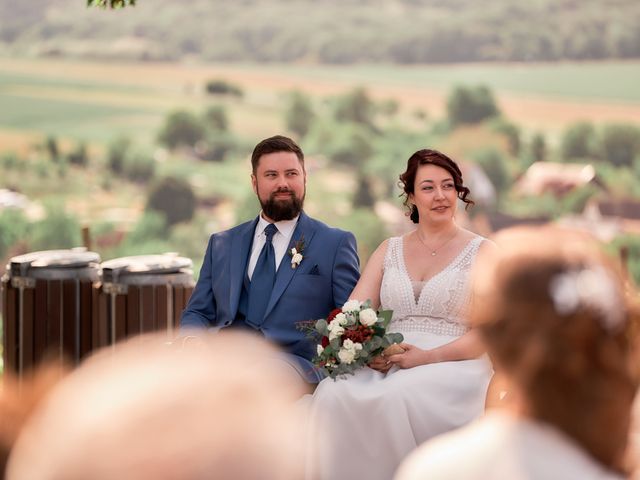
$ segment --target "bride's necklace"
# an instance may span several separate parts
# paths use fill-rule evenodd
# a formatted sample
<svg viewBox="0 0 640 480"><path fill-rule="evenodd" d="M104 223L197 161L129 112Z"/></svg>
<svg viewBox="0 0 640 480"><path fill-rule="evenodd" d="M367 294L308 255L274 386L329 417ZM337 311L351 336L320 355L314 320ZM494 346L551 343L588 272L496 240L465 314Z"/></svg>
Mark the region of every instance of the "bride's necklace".
<svg viewBox="0 0 640 480"><path fill-rule="evenodd" d="M436 248L435 249L433 248L429 245L427 243L422 237L419 230L416 230L416 233L421 243L431 252L431 256L436 256L438 251L448 244L451 240L456 237L460 229L456 228L455 231L452 236L451 236L443 243Z"/></svg>

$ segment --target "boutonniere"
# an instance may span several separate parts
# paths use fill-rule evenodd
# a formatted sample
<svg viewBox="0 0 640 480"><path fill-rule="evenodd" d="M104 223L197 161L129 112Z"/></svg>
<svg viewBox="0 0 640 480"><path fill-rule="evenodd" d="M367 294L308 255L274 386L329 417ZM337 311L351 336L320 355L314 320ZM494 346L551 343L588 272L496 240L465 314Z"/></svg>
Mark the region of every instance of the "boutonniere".
<svg viewBox="0 0 640 480"><path fill-rule="evenodd" d="M303 235L295 244L293 248L290 249L289 254L291 257L291 267L294 269L298 267L304 258L302 254L305 247Z"/></svg>

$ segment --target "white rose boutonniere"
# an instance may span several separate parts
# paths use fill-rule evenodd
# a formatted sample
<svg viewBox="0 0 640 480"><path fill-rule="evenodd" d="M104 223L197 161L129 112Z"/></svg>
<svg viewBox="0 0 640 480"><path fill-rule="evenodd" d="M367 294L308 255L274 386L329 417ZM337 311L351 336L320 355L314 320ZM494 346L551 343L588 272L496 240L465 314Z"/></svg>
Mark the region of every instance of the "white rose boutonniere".
<svg viewBox="0 0 640 480"><path fill-rule="evenodd" d="M304 237L302 236L289 251L289 255L291 256L291 268L295 269L299 266L302 261L304 257L302 254L305 246L304 243Z"/></svg>

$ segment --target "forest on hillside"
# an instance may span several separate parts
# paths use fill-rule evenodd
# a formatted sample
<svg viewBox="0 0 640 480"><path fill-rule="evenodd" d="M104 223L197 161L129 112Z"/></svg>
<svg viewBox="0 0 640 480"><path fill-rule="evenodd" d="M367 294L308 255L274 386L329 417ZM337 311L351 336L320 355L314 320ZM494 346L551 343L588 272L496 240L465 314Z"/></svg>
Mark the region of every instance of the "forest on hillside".
<svg viewBox="0 0 640 480"><path fill-rule="evenodd" d="M640 3L635 0L533 0L525 3L508 0L328 0L192 0L185 2L170 0L138 0L136 6L114 11L87 7L85 0L31 0L27 2L0 0L0 55L66 56L155 60L178 60L189 58L208 61L261 62L296 62L341 64L367 62L408 64L501 61L539 61L590 60L640 57Z"/></svg>

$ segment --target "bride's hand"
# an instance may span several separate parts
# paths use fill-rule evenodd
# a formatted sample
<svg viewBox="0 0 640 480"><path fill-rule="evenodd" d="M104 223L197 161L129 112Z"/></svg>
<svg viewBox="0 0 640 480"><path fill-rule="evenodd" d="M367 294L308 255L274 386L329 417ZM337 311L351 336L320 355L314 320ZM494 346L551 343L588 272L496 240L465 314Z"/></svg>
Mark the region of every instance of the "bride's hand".
<svg viewBox="0 0 640 480"><path fill-rule="evenodd" d="M388 356L387 360L391 362L391 365L396 365L401 368L404 369L410 368L431 363L429 360L429 351L421 349L411 344L401 343L400 346L405 350L404 352Z"/></svg>
<svg viewBox="0 0 640 480"><path fill-rule="evenodd" d="M393 365L389 360L389 359L382 355L378 355L371 360L368 364L369 367L382 373L386 373Z"/></svg>

